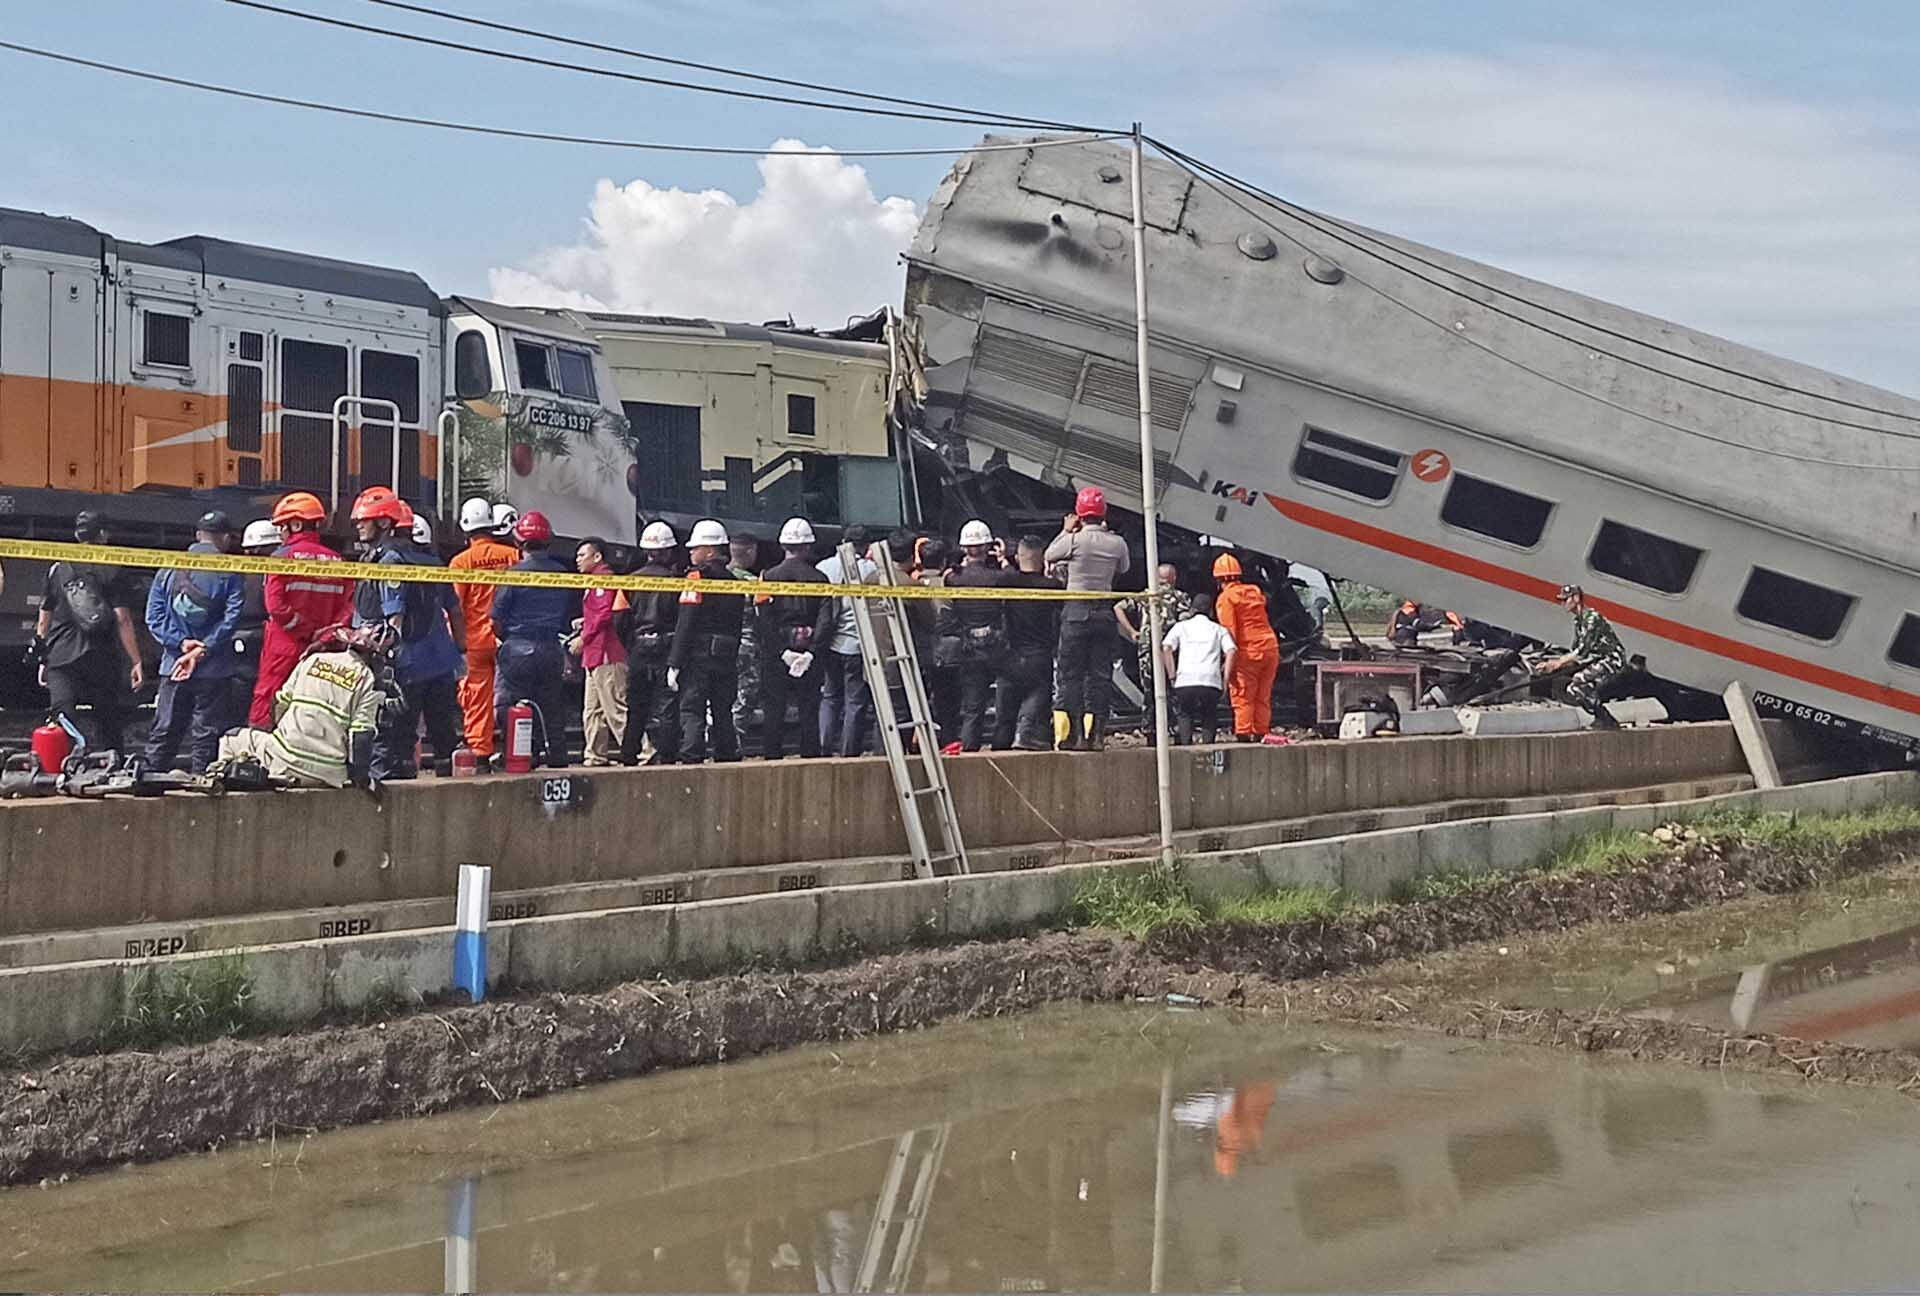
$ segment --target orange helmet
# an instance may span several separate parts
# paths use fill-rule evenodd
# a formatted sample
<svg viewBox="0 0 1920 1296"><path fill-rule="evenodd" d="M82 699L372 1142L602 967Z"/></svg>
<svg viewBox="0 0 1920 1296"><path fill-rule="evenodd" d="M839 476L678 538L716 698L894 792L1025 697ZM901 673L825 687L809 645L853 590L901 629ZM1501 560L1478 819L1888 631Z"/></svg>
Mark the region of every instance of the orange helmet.
<svg viewBox="0 0 1920 1296"><path fill-rule="evenodd" d="M398 526L405 527L411 525L411 509L387 486L373 486L365 489L356 499L351 512L351 519L355 521L383 519L388 520Z"/></svg>
<svg viewBox="0 0 1920 1296"><path fill-rule="evenodd" d="M1230 553L1222 553L1215 561L1212 567L1212 575L1217 578L1238 578L1242 576L1242 569L1236 557Z"/></svg>
<svg viewBox="0 0 1920 1296"><path fill-rule="evenodd" d="M295 491L281 497L275 505L270 519L277 527L294 520L318 522L325 518L325 507L316 495L306 491Z"/></svg>

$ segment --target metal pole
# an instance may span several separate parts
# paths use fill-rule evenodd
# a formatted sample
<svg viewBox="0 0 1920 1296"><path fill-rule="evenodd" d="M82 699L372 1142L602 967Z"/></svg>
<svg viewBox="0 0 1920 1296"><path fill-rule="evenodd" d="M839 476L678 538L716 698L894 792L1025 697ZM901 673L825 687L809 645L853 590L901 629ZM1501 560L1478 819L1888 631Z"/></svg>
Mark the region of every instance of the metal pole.
<svg viewBox="0 0 1920 1296"><path fill-rule="evenodd" d="M1170 1117L1172 1098L1172 1068L1168 1066L1162 1072L1156 1150L1153 1227L1149 1291L1158 1293L1163 1289L1166 1214L1168 1190Z"/></svg>
<svg viewBox="0 0 1920 1296"><path fill-rule="evenodd" d="M1142 512L1145 525L1145 552L1151 672L1154 698L1153 716L1161 859L1170 868L1174 862L1167 679L1161 651L1166 631L1156 589L1159 555L1157 532L1157 503L1150 386L1147 279L1143 193L1143 153L1141 125L1135 121L1132 133L1132 221L1135 283L1139 424L1142 482Z"/></svg>

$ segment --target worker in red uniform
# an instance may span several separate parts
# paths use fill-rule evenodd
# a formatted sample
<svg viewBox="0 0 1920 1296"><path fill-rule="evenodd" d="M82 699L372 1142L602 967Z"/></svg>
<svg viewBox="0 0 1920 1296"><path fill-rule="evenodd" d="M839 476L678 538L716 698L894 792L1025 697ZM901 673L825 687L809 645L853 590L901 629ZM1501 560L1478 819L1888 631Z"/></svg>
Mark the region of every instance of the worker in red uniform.
<svg viewBox="0 0 1920 1296"><path fill-rule="evenodd" d="M274 699L317 634L324 628L352 620L354 583L346 577L331 577L318 569L313 575L270 574L264 580L264 600L268 617L249 717L251 727L270 730L274 727ZM318 532L327 510L311 492L295 491L278 500L271 519L286 538L273 557L340 562L342 556L323 542Z"/></svg>
<svg viewBox="0 0 1920 1296"><path fill-rule="evenodd" d="M1271 695L1280 660L1279 643L1268 619L1266 597L1259 587L1242 580L1242 567L1231 553L1219 555L1212 569L1219 586L1214 617L1232 638L1237 650L1228 682L1237 742L1255 742L1263 738L1271 727Z"/></svg>
<svg viewBox="0 0 1920 1296"><path fill-rule="evenodd" d="M458 684L466 745L480 758L492 757L495 747L495 676L498 645L492 630L491 613L498 586L463 583L455 585L466 623L466 675ZM449 567L455 570L506 570L520 561L520 550L505 539L517 517L479 497L469 498L461 508L460 526L469 538L469 546L451 559Z"/></svg>

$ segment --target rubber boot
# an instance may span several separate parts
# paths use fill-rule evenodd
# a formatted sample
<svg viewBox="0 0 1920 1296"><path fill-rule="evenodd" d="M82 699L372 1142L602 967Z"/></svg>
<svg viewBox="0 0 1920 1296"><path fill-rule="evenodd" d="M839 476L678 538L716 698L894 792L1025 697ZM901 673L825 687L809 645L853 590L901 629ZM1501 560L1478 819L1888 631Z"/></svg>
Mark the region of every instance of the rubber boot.
<svg viewBox="0 0 1920 1296"><path fill-rule="evenodd" d="M1092 722L1091 729L1085 750L1096 752L1105 751L1106 721L1104 717L1095 717Z"/></svg>

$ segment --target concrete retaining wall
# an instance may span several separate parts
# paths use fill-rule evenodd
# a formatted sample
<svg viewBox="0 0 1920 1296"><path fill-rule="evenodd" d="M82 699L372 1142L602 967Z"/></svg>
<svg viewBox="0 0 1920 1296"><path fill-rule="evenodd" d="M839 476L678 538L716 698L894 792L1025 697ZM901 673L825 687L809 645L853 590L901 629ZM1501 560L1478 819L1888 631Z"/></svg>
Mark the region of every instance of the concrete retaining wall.
<svg viewBox="0 0 1920 1296"><path fill-rule="evenodd" d="M1029 927L1062 914L1084 883L1106 873L1144 870L1147 860L1132 859L921 881L884 883L497 922L489 931L489 980L527 988L586 989L673 969L700 970L754 962L791 966L860 949L887 949L926 939L989 936ZM1647 806L1592 806L1525 816L1438 823L1189 856L1188 879L1204 895L1238 895L1285 886L1326 886L1364 897L1384 897L1399 881L1440 869L1475 872L1524 870L1575 838L1623 826L1622 816L1641 829L1733 808L1832 813L1920 801L1920 774L1902 772ZM265 1018L290 1024L385 999L421 1000L451 991L452 928L439 927L144 961L103 961L0 970L0 1050L56 1048L97 1038L113 1027L144 970L166 977L188 976L221 958L239 958L254 983L255 1009Z"/></svg>
<svg viewBox="0 0 1920 1296"><path fill-rule="evenodd" d="M439 897L457 863L490 864L497 892L810 861L902 856L907 851L884 761L857 759L572 773L559 803L557 784L538 775L392 785L379 805L357 792L311 791L212 799L181 793L152 800L0 802L0 936ZM1175 827L1205 831L1254 822L1431 802L1560 794L1719 777L1746 771L1730 725L1702 724L1610 733L1482 739L1451 737L1180 750L1172 765ZM1095 755L1011 753L955 758L946 765L968 845L980 849L1143 836L1157 830L1152 751L1134 748Z"/></svg>

